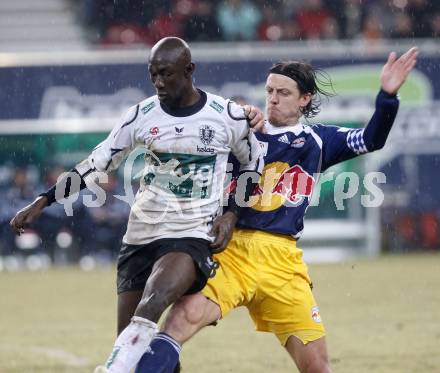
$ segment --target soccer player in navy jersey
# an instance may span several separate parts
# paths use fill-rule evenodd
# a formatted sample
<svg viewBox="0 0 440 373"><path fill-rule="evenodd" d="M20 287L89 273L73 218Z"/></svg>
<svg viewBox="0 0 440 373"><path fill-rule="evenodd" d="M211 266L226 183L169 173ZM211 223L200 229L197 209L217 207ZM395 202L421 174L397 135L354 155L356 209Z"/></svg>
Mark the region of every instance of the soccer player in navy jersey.
<svg viewBox="0 0 440 373"><path fill-rule="evenodd" d="M359 155L380 149L384 146L398 110L399 103L397 93L416 63L418 51L414 47L398 58L393 51L384 66L380 78L381 88L376 99L376 109L365 129L351 129L319 124L309 126L300 122L301 116L312 117L319 112L319 103L316 99L317 94L324 93L317 85L316 71L310 64L294 61L278 63L270 69L266 84L266 104L268 124L265 133L256 133L265 154L265 166L259 187L255 191L250 207L242 210L235 232L226 250L214 256L220 266L215 277L211 279L200 293L181 298L173 307L166 320L162 330L152 342L150 351L145 354L138 365L136 373L169 373L178 368L178 356L182 344L203 327L223 318L235 307L246 306L258 330L274 333L293 359L301 373L326 373L330 371L323 324L311 288L311 282L297 242L303 229L303 219L311 197L316 175L333 165Z"/></svg>

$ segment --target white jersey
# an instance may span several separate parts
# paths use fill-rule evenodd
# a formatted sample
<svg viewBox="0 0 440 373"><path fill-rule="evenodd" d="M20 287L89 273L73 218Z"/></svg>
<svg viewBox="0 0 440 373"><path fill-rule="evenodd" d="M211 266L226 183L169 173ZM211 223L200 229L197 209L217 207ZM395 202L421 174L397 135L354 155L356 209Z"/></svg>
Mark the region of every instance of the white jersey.
<svg viewBox="0 0 440 373"><path fill-rule="evenodd" d="M105 140L97 146L86 160L77 165L76 169L86 182L92 178L95 170L107 172L116 169L127 156L137 147L143 147L145 151L145 167L138 191L131 209L126 233L122 241L127 244L145 244L161 238L171 238L192 237L213 240L208 234L215 216L221 215L224 179L227 169L228 156L231 151L242 165L242 171L251 170L261 173L263 163L259 144L244 118L243 108L234 103L214 95L200 91L202 99L193 106L172 111L160 103L157 96L153 96L130 108L120 124L116 126Z"/></svg>

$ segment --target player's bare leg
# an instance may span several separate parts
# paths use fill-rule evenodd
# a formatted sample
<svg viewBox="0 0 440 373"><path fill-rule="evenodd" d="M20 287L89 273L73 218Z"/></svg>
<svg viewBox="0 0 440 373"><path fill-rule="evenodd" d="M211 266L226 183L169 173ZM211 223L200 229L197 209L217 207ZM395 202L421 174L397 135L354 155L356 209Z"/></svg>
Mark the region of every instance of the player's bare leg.
<svg viewBox="0 0 440 373"><path fill-rule="evenodd" d="M143 290L136 290L132 291L128 291L118 294L117 329L117 335L119 335L129 324L131 320L134 315L136 309L142 298Z"/></svg>
<svg viewBox="0 0 440 373"><path fill-rule="evenodd" d="M192 257L188 254L180 252L173 252L165 255L158 260L155 264L148 280L141 300L135 312L135 316L146 318L152 321L157 322L165 309L183 296L194 283L197 275L195 265Z"/></svg>
<svg viewBox="0 0 440 373"><path fill-rule="evenodd" d="M312 342L310 342L305 345L297 338L291 335L288 339L285 347L288 352L295 362L298 368L301 373L331 373L330 365L329 365L326 342L325 337L320 338Z"/></svg>
<svg viewBox="0 0 440 373"><path fill-rule="evenodd" d="M221 311L219 306L201 293L198 293L193 295L183 297L173 306L168 314L164 324L162 328L164 332L174 338L181 345L191 338L194 335L205 326L212 324L221 318Z"/></svg>
<svg viewBox="0 0 440 373"><path fill-rule="evenodd" d="M97 367L97 372L120 373L128 373L137 363L147 349L152 339L157 332L157 322L164 310L182 296L192 285L196 279L196 268L192 258L189 254L178 252L171 252L160 258L155 264L147 282L141 299L134 312L134 316L128 326L121 332L116 341L112 352L104 367ZM127 316L128 312L121 316L121 323L124 323L124 315Z"/></svg>
<svg viewBox="0 0 440 373"><path fill-rule="evenodd" d="M189 339L201 329L205 326L211 324L219 319L221 315L220 307L209 299L207 299L202 293L198 293L193 295L182 297L174 304L167 316L161 331L153 340L150 347L152 350L144 354L137 367L136 373L174 372L175 373L181 371L178 362L181 345Z"/></svg>

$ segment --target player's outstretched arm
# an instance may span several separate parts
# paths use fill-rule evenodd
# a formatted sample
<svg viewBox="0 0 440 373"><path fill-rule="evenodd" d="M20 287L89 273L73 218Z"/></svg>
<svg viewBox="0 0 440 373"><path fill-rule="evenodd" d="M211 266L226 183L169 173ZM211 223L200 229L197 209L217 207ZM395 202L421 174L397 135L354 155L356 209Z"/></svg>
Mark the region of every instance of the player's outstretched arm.
<svg viewBox="0 0 440 373"><path fill-rule="evenodd" d="M54 186L44 193L41 193L33 202L17 212L14 218L10 221L10 225L14 232L19 235L23 233L24 229L37 219L41 214L44 208L49 206L56 201L56 190L63 191L63 196L65 197L77 193L86 187L86 185L82 179L80 183L75 183L73 177L81 178L77 171L74 169L67 173L64 173Z"/></svg>
<svg viewBox="0 0 440 373"><path fill-rule="evenodd" d="M395 52L390 53L387 61L383 67L380 77L381 89L376 98L376 109L367 125L364 129L327 129L328 133L332 134L327 141L324 142L325 149L323 163L323 170L337 163L352 158L357 155L375 151L383 148L390 132L397 114L399 106L399 102L397 93L414 67L417 61L418 49L415 46L398 58Z"/></svg>
<svg viewBox="0 0 440 373"><path fill-rule="evenodd" d="M395 95L403 84L409 74L416 64L417 60L418 53L418 49L414 46L401 56L398 59L395 52L391 52L386 63L383 67L380 79L381 83L382 90L391 95Z"/></svg>
<svg viewBox="0 0 440 373"><path fill-rule="evenodd" d="M86 177L90 178L94 178L96 172L107 172L116 169L126 156L135 146L133 124L138 116L139 108L139 104L129 109L121 121L112 131L105 140L96 147L88 158L78 164L71 170L67 173L53 186L47 191L36 198L34 202L17 212L14 218L10 221L10 225L16 234L20 235L28 225L35 221L42 212L45 207L49 206L57 200L57 189L64 198L79 192L86 187Z"/></svg>
<svg viewBox="0 0 440 373"><path fill-rule="evenodd" d="M47 197L43 196L39 196L30 204L17 212L10 222L11 227L16 234L19 235L24 232L24 228L30 224L39 217L43 210L48 204Z"/></svg>
<svg viewBox="0 0 440 373"><path fill-rule="evenodd" d="M413 47L397 59L396 52L391 52L386 63L383 67L380 78L381 84L381 90L376 99L376 110L365 129L363 136L363 140L368 151L380 150L384 146L397 114L399 102L396 96L397 92L404 83L409 74L414 67L417 61L418 49Z"/></svg>

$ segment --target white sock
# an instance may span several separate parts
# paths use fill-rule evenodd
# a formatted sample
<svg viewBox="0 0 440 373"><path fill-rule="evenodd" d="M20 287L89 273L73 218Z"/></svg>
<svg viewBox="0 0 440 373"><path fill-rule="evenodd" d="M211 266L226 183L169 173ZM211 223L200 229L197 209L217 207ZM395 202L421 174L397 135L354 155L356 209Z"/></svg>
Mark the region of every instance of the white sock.
<svg viewBox="0 0 440 373"><path fill-rule="evenodd" d="M105 365L109 373L129 373L132 368L137 364L142 356L146 351L151 341L157 332L158 328L157 324L147 319L135 316L131 320L130 324L123 330L116 340L112 352Z"/></svg>

